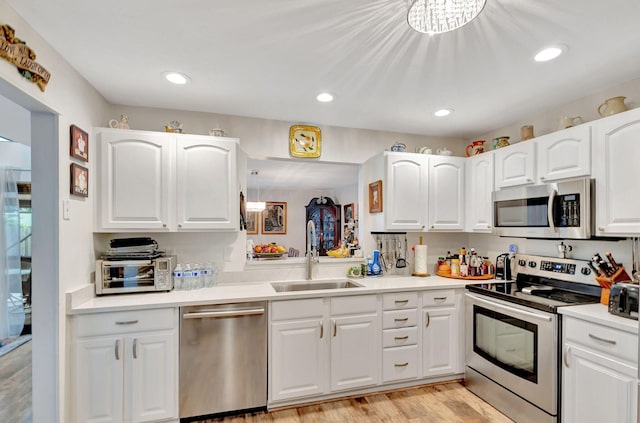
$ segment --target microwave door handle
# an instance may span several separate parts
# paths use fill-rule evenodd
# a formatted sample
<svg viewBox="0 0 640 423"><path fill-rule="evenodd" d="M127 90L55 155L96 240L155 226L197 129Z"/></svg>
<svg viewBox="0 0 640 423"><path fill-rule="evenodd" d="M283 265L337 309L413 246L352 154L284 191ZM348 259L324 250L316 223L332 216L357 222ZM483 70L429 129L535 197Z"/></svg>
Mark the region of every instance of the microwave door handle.
<svg viewBox="0 0 640 423"><path fill-rule="evenodd" d="M549 195L548 202L548 206L547 210L549 226L551 231L555 233L557 230L555 226L554 218L553 213L553 207L555 198L557 194L557 189L553 188L550 194Z"/></svg>

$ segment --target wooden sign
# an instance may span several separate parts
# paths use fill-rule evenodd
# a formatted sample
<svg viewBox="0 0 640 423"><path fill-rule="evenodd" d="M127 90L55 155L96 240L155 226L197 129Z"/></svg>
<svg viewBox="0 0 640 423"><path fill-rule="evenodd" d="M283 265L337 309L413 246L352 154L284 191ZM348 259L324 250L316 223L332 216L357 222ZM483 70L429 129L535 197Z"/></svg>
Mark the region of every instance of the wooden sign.
<svg viewBox="0 0 640 423"><path fill-rule="evenodd" d="M47 70L35 61L36 55L31 48L28 47L25 42L15 37L13 28L8 25L0 25L0 57L14 64L21 75L28 80L36 84L43 93L50 79L51 75Z"/></svg>

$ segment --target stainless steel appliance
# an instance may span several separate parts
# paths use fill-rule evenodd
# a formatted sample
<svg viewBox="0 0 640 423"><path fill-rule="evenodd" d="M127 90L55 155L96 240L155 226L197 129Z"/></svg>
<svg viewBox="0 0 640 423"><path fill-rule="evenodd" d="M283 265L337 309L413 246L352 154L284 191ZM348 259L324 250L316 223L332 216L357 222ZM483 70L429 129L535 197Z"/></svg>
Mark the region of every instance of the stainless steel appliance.
<svg viewBox="0 0 640 423"><path fill-rule="evenodd" d="M556 311L563 306L599 302L601 288L593 278L593 274L586 261L525 255L516 255L514 268L517 275L514 281L467 285L465 308L466 330L466 361L465 378L467 388L518 422L557 422L560 408L560 369L559 365L561 332L561 316Z"/></svg>
<svg viewBox="0 0 640 423"><path fill-rule="evenodd" d="M639 285L628 283L616 283L611 286L608 309L609 313L632 319L638 320L639 290Z"/></svg>
<svg viewBox="0 0 640 423"><path fill-rule="evenodd" d="M118 294L140 292L165 291L169 291L173 289L173 283L172 272L176 265L176 256L165 256L160 258L137 260L97 260L96 265L96 276L95 287L97 295L110 294Z"/></svg>
<svg viewBox="0 0 640 423"><path fill-rule="evenodd" d="M508 281L512 279L512 256L508 253L504 253L499 255L496 259L495 274L495 279L504 280Z"/></svg>
<svg viewBox="0 0 640 423"><path fill-rule="evenodd" d="M267 401L267 319L266 302L243 303L181 307L180 340L180 421L188 421L192 418L242 410L265 409Z"/></svg>
<svg viewBox="0 0 640 423"><path fill-rule="evenodd" d="M508 188L493 192L494 220L493 234L503 236L537 238L589 239L593 232L593 221L594 207L592 203L595 199L593 180L585 178L571 181L532 186Z"/></svg>

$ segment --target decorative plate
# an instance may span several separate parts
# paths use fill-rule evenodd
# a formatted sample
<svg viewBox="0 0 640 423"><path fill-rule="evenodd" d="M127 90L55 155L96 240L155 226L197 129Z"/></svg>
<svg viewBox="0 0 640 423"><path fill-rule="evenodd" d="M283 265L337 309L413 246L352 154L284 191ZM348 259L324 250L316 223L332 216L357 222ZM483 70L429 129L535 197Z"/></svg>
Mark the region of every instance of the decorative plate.
<svg viewBox="0 0 640 423"><path fill-rule="evenodd" d="M321 132L319 128L312 126L294 125L290 127L290 153L292 157L315 158L320 157L321 151Z"/></svg>

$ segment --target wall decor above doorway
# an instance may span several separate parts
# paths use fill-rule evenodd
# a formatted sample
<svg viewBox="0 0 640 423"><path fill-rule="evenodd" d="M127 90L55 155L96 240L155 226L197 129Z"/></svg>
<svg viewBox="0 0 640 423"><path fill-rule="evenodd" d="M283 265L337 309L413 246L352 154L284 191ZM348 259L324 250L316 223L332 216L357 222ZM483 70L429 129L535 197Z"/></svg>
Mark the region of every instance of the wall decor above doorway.
<svg viewBox="0 0 640 423"><path fill-rule="evenodd" d="M319 128L314 126L294 125L290 127L289 142L291 156L295 157L310 158L318 158L321 154L321 132Z"/></svg>

